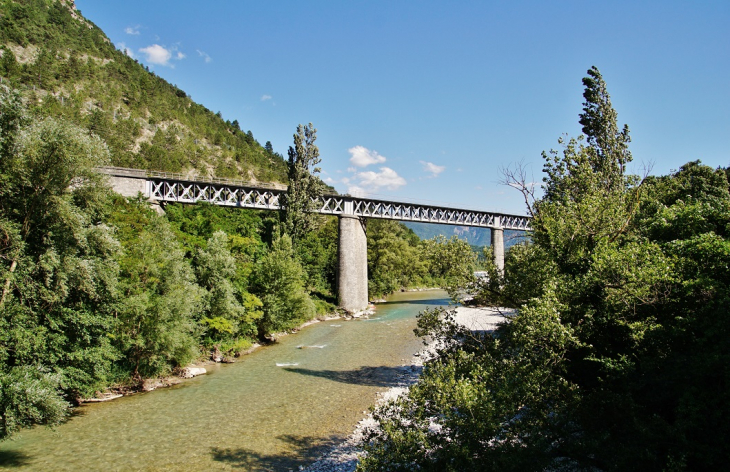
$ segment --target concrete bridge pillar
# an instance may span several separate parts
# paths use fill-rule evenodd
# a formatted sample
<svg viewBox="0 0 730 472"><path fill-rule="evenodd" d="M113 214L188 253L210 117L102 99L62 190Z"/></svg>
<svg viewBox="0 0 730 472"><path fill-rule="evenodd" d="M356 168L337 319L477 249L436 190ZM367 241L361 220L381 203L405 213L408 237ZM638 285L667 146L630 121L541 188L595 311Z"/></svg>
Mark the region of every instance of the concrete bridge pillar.
<svg viewBox="0 0 730 472"><path fill-rule="evenodd" d="M503 228L500 227L500 217L495 217L495 225L498 227L491 228L491 241L493 252L494 262L499 272L503 274L504 272L504 259L505 253Z"/></svg>
<svg viewBox="0 0 730 472"><path fill-rule="evenodd" d="M352 214L352 202L345 202L345 213L339 216L338 272L338 298L339 306L350 313L366 309L368 305L367 243L364 220Z"/></svg>

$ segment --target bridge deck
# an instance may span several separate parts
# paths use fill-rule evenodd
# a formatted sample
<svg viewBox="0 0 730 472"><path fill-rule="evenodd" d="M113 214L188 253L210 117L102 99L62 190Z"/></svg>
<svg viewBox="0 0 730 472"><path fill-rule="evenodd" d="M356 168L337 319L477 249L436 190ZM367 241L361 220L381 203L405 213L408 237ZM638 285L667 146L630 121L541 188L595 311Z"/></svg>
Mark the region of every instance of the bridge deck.
<svg viewBox="0 0 730 472"><path fill-rule="evenodd" d="M530 218L526 216L403 202L337 195L324 195L316 201L316 213L335 215L349 215L368 218L375 218L443 224L517 230L530 230ZM287 188L276 188L237 181L218 180L214 181L189 180L180 175L140 171L128 169L105 168L99 170L110 175L126 178L144 179L147 181L149 198L162 202L196 203L205 202L216 205L243 208L274 210L282 209L280 203Z"/></svg>

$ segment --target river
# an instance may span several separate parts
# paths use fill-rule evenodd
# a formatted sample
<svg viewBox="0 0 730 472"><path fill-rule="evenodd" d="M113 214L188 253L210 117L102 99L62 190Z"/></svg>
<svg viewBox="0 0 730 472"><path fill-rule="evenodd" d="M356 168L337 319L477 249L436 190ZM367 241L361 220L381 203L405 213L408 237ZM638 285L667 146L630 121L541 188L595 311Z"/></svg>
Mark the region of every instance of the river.
<svg viewBox="0 0 730 472"><path fill-rule="evenodd" d="M42 426L21 432L17 439L0 443L0 467L16 470L97 470L101 471L230 470L295 470L314 461L322 452L351 433L379 392L395 384L398 371L423 345L413 334L416 314L428 306L448 304L449 299L444 291L396 293L377 306L375 315L365 319L324 321L304 328L299 333L281 338L276 344L261 348L233 364L208 366L209 373L172 387L98 404L88 404L76 409L70 419L53 431Z"/></svg>

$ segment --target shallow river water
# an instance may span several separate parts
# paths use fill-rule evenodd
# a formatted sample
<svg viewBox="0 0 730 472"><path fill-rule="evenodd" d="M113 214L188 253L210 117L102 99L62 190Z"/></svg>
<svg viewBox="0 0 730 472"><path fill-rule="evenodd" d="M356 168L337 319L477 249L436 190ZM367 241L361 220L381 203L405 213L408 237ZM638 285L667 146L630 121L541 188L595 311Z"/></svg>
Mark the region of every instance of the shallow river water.
<svg viewBox="0 0 730 472"><path fill-rule="evenodd" d="M304 328L297 334L281 338L276 344L259 349L234 364L207 366L209 373L173 387L122 398L108 403L89 404L75 410L73 417L54 431L44 428L23 431L16 440L0 442L0 468L14 470L128 471L187 470L295 470L314 461L327 447L351 433L368 408L376 399L376 393L394 385L398 367L407 362L423 345L413 334L416 314L428 306L448 304L448 296L442 291L396 293L377 307L375 315L365 319L324 321Z"/></svg>

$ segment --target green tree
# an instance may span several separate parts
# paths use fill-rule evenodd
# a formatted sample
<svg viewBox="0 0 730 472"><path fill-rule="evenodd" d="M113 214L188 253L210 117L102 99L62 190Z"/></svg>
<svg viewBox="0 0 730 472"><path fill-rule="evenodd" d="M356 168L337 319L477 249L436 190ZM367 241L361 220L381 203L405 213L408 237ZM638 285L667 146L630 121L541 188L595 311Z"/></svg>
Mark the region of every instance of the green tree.
<svg viewBox="0 0 730 472"><path fill-rule="evenodd" d="M402 288L418 284L427 273L427 266L419 251L419 238L409 229L400 223L392 220L379 220L373 219L368 222L367 234L368 280L368 293L372 296L386 295Z"/></svg>
<svg viewBox="0 0 730 472"><path fill-rule="evenodd" d="M317 221L317 216L311 212L317 207L313 200L322 195L324 187L322 181L315 175L320 172L320 168L316 167L321 161L318 148L315 144L317 131L311 123L304 126L300 124L294 136L294 147L290 147L288 153L289 158L287 165L289 182L287 191L283 199L282 227L283 233L289 235L296 246L303 236L313 229Z"/></svg>
<svg viewBox="0 0 730 472"><path fill-rule="evenodd" d="M338 253L338 221L336 217L322 218L324 223L303 237L295 249L298 257L306 274L306 287L312 292L318 292L323 295L331 295L334 291L336 280Z"/></svg>
<svg viewBox="0 0 730 472"><path fill-rule="evenodd" d="M253 292L258 295L263 303L263 316L259 323L259 335L263 337L272 333L278 332L293 328L305 321L310 320L315 314L314 304L307 294L303 286L304 272L295 254L290 237L285 235L273 241L271 250L260 260L254 273Z"/></svg>
<svg viewBox="0 0 730 472"><path fill-rule="evenodd" d="M207 328L210 341L214 343L224 341L229 341L236 336L251 337L256 335L256 321L261 315L261 311L246 309L243 303L252 303L256 307L255 296L246 292L240 293L236 288L235 279L237 274L236 261L229 248L229 237L222 231L216 231L208 241L206 249L198 249L195 260L195 268L199 284L208 291L205 297L205 315L200 322Z"/></svg>
<svg viewBox="0 0 730 472"><path fill-rule="evenodd" d="M57 374L49 374L47 370L32 366L18 366L8 370L4 369L0 372L0 441L6 439L24 427L29 427L35 424L57 425L66 418L69 405L58 394L58 386L61 380Z"/></svg>
<svg viewBox="0 0 730 472"><path fill-rule="evenodd" d="M730 197L724 173L691 162L672 175L643 181L623 173L629 160L627 127L620 133L601 75L592 67L585 81L586 101L581 119L588 140L569 140L562 153L545 154L545 196L531 204L534 243L514 247L507 257L504 276L490 283L480 295L484 300L517 308L516 315L493 336L469 332L453 323L451 313L427 312L419 320L419 333L439 340L440 352L427 366L423 380L403 399L388 405L377 412L382 428L371 437L368 457L361 463L361 470L406 470L414 466L424 470L705 470L722 468L729 458L723 442L730 438L728 396L730 351L721 339L730 329L725 313L730 305L727 228L730 215Z"/></svg>
<svg viewBox="0 0 730 472"><path fill-rule="evenodd" d="M475 281L474 273L476 266L477 255L466 241L454 236L448 239L441 235L422 242L421 246L422 258L427 259L430 276L442 286L447 289L452 297L456 296L459 291L465 287L471 286Z"/></svg>
<svg viewBox="0 0 730 472"><path fill-rule="evenodd" d="M152 211L143 200L127 202L118 198L112 222L124 228L121 239L124 250L120 263L122 278L120 282L121 297L116 307L118 322L115 334L115 341L125 356L125 361L134 378L153 377L170 372L174 368L184 366L197 356L199 331L196 318L202 306L204 292L195 282L195 277L189 261L185 259L183 250L166 220Z"/></svg>
<svg viewBox="0 0 730 472"><path fill-rule="evenodd" d="M108 152L103 143L79 128L54 119L28 120L16 94L2 86L0 90L0 259L0 279L2 283L0 302L0 381L4 424L2 435L10 434L20 426L36 423L55 423L60 419L65 403L61 393L69 400L88 394L109 381L111 364L119 356L107 336L114 322L111 311L117 288L119 246L110 227L104 223L109 191L93 168L108 163Z"/></svg>
<svg viewBox="0 0 730 472"><path fill-rule="evenodd" d="M625 166L633 160L627 145L631 142L628 126L625 124L620 132L617 123L617 114L611 103L605 83L598 69L594 66L587 71L588 76L582 79L585 89L583 95L585 99L583 112L580 116L579 123L583 126L582 130L587 139L594 169L599 173L606 176L608 186L624 185Z"/></svg>
<svg viewBox="0 0 730 472"><path fill-rule="evenodd" d="M0 72L4 76L8 78L14 78L18 72L19 66L16 57L11 49L6 47L3 51L2 59L0 61Z"/></svg>

